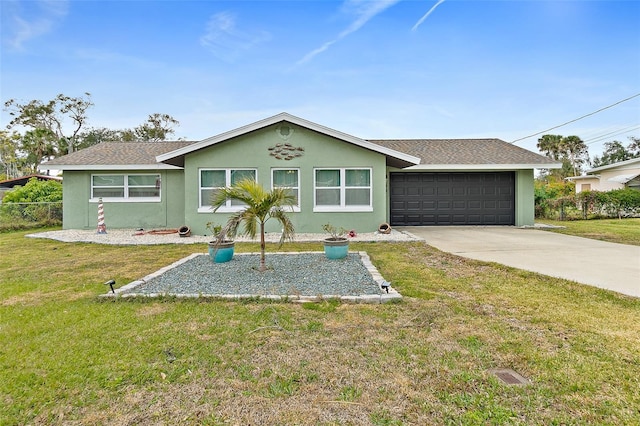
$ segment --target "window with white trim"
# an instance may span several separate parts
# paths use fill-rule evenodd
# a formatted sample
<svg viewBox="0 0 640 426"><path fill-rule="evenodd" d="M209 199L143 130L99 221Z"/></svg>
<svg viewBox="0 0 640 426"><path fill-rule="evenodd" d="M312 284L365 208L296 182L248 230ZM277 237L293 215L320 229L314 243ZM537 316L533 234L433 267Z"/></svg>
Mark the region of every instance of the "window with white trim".
<svg viewBox="0 0 640 426"><path fill-rule="evenodd" d="M291 206L293 211L300 211L300 192L299 169L282 169L278 168L276 169L272 169L272 188L287 188L292 192L296 200L295 204Z"/></svg>
<svg viewBox="0 0 640 426"><path fill-rule="evenodd" d="M372 211L372 198L371 169L367 168L339 168L337 169L315 169L314 174L314 211Z"/></svg>
<svg viewBox="0 0 640 426"><path fill-rule="evenodd" d="M161 178L159 174L117 174L103 175L91 175L91 198L94 200L101 198L106 201L120 201L139 202L160 201L161 182Z"/></svg>
<svg viewBox="0 0 640 426"><path fill-rule="evenodd" d="M199 178L199 207L198 211L203 212L212 212L211 199L217 190L222 188L231 186L244 179L257 179L257 173L255 169L200 169ZM217 210L221 212L239 211L245 205L236 200L227 200L226 204L222 206Z"/></svg>

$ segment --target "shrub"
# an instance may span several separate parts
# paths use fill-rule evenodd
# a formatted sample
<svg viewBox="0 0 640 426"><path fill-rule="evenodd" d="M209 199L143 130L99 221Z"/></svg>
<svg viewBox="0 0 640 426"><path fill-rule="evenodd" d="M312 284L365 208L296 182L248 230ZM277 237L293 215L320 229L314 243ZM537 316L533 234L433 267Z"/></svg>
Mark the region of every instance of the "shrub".
<svg viewBox="0 0 640 426"><path fill-rule="evenodd" d="M44 226L59 225L62 220L62 184L57 181L42 181L32 178L23 186L18 186L6 193L0 205L0 230L22 229L37 226Z"/></svg>
<svg viewBox="0 0 640 426"><path fill-rule="evenodd" d="M46 181L42 181L32 177L25 186L17 186L6 193L3 199L3 203L18 203L41 202L62 202L62 185L60 182L51 180Z"/></svg>
<svg viewBox="0 0 640 426"><path fill-rule="evenodd" d="M564 210L570 202L568 197L573 197L575 190L575 184L571 182L561 181L554 181L548 182L540 180L536 180L534 184L535 216L539 218L555 218L558 216L564 217ZM562 199L561 202L556 200ZM572 202L575 206L575 201Z"/></svg>
<svg viewBox="0 0 640 426"><path fill-rule="evenodd" d="M640 191L634 189L626 188L600 193L600 199L602 206L609 214L613 216L617 215L618 219L624 216L634 216L640 214Z"/></svg>

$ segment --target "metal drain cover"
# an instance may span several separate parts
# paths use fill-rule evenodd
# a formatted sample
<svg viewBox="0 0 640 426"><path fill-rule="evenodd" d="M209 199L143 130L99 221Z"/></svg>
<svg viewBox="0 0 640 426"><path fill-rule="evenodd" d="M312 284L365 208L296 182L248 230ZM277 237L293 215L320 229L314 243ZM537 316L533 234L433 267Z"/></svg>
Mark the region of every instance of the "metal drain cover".
<svg viewBox="0 0 640 426"><path fill-rule="evenodd" d="M493 374L506 384L511 385L522 385L530 383L529 380L524 377L513 370L504 368L495 368L488 371Z"/></svg>

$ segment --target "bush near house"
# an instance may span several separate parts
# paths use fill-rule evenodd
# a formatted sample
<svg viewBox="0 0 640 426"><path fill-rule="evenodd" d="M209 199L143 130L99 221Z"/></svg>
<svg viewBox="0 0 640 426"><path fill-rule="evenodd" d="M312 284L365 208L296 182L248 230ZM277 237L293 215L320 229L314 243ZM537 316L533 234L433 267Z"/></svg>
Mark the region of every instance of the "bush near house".
<svg viewBox="0 0 640 426"><path fill-rule="evenodd" d="M535 213L536 218L557 218L563 210L566 204L566 198L575 193L575 184L572 182L554 180L550 181L536 180L534 184L534 191Z"/></svg>
<svg viewBox="0 0 640 426"><path fill-rule="evenodd" d="M536 183L535 192L535 210L537 218L564 220L608 218L640 217L640 191L629 188L607 191L584 191L577 194L566 194L574 184L548 184L544 185Z"/></svg>
<svg viewBox="0 0 640 426"><path fill-rule="evenodd" d="M631 216L636 217L640 215L640 191L634 189L626 188L605 192L598 194L601 207L603 208L611 214L617 214L618 218L622 218L624 216Z"/></svg>
<svg viewBox="0 0 640 426"><path fill-rule="evenodd" d="M6 193L0 205L0 230L17 229L23 229L38 226L62 225L62 183L54 180L42 181L32 177L25 186L17 186Z"/></svg>

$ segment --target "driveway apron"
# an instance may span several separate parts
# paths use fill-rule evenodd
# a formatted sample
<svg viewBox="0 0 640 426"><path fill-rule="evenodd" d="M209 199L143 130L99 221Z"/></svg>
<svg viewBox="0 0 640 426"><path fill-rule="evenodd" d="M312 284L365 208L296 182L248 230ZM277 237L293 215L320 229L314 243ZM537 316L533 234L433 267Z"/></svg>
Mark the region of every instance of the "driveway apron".
<svg viewBox="0 0 640 426"><path fill-rule="evenodd" d="M640 297L640 246L636 246L612 243L555 233L532 228L500 227L445 227L396 227L395 229L412 234L423 239L430 245L442 251L473 259L497 263L521 269L570 280L610 290L631 296Z"/></svg>

